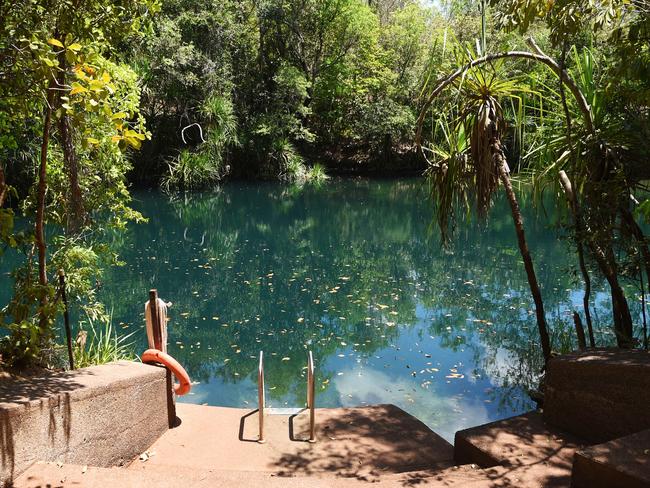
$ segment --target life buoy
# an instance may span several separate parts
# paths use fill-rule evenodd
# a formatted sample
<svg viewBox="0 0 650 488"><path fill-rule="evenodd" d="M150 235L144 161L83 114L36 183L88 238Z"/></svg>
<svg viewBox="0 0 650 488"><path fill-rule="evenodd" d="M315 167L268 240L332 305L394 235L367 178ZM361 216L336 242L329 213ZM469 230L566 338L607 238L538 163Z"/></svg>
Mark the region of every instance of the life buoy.
<svg viewBox="0 0 650 488"><path fill-rule="evenodd" d="M191 384L189 376L183 367L171 356L157 349L148 349L143 353L141 358L143 363L160 363L169 369L174 375L178 379L179 383L174 386L174 390L177 395L180 396L187 394L191 388Z"/></svg>

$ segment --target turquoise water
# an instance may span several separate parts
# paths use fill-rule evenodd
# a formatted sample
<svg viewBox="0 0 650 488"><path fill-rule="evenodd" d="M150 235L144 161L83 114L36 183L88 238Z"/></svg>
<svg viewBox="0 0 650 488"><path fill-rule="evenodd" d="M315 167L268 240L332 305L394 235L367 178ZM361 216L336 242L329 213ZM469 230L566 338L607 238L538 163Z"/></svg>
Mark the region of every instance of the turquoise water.
<svg viewBox="0 0 650 488"><path fill-rule="evenodd" d="M304 406L306 385L305 368L308 349L313 351L316 364L317 406L326 407L393 403L413 414L449 440L458 429L513 415L533 407L525 388L534 384L541 367L535 319L507 205L500 199L493 210L489 227L460 222L452 248L442 250L424 179L370 180L331 180L320 188L297 188L271 183L230 183L213 193L173 197L156 192L136 192L134 206L150 220L145 224L132 226L111 243L126 265L108 271L98 294L112 312L114 325L123 332L134 332L138 354L146 348L143 309L150 288L157 288L162 298L173 303L169 311L169 352L182 363L196 384L182 402L257 408L256 374L259 350L264 350L268 406ZM556 345L560 346L560 323L571 323L570 311L581 307L582 293L574 275L575 257L567 242L558 238L550 216L533 212L528 201L522 200L528 235ZM596 298L596 322L607 322L607 298L600 292Z"/></svg>
<svg viewBox="0 0 650 488"><path fill-rule="evenodd" d="M438 231L432 223L432 208L423 179L386 181L334 180L319 188L294 188L276 184L230 183L215 193L181 196L171 200L157 192L135 193L135 206L149 218L148 224L135 226L115 244L126 265L107 274L101 294L123 331L138 330L138 350L144 349L143 308L149 288L158 288L161 297L173 303L169 313L169 352L179 360L197 383L183 402L255 408L258 351L265 351L267 396L269 406L302 406L305 402L307 350L313 351L317 372L317 405L325 407L393 403L412 413L449 440L458 429L518 413L534 407L524 389L534 383L540 368L535 320L506 202L498 201L488 227L461 223L452 249L441 250ZM581 304L581 291L573 276L574 256L551 228L548 215L537 217L524 200L527 230L551 325L570 320L569 312Z"/></svg>

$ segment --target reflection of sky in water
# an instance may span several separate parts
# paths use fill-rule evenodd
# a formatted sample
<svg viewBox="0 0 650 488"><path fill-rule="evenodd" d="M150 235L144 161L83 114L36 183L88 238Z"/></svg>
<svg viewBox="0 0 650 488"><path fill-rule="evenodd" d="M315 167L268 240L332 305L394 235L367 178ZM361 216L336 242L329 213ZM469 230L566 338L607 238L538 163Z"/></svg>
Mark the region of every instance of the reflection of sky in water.
<svg viewBox="0 0 650 488"><path fill-rule="evenodd" d="M174 303L170 311L169 350L186 368L197 384L183 402L256 408L256 377L258 351L265 350L268 405L273 407L304 405L306 350L313 349L317 371L317 406L326 407L393 402L451 440L456 430L525 411L533 406L524 389L534 383L541 367L535 319L509 213L503 201L497 202L488 227L459 223L456 242L450 251L441 250L423 180L333 180L320 189L306 188L302 191L275 184L231 183L215 194L184 196L173 201L155 192L137 193L135 205L150 221L114 238L112 245L126 265L109 271L98 294L112 312L115 325L124 332L136 331L138 353L145 348L142 308L149 288L158 287L161 297ZM572 271L574 256L548 226L550 219L536 218L523 198L528 238L538 274L552 335L557 339L559 322L571 323L571 310L581 310L582 293ZM609 298L595 281L596 324L607 324Z"/></svg>

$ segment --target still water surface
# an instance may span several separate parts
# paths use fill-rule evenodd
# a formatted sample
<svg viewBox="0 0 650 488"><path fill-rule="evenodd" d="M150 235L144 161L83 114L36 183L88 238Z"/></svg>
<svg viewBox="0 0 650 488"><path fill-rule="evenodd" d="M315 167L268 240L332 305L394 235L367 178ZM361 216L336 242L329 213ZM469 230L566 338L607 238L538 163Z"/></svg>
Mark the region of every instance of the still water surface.
<svg viewBox="0 0 650 488"><path fill-rule="evenodd" d="M496 203L489 228L460 223L452 249L442 250L424 180L332 180L320 188L294 188L276 184L230 183L217 192L171 198L156 192L135 192L135 207L149 219L148 224L136 225L113 243L126 264L107 273L99 296L113 313L114 323L125 332L135 331L138 353L145 349L143 307L149 288L156 287L164 300L174 302L169 311L169 352L181 362L197 385L180 401L212 405L255 408L258 351L265 351L268 405L278 407L304 406L306 383L305 370L307 350L313 351L317 372L317 407L393 403L413 414L449 440L458 429L516 414L534 407L524 388L533 383L540 368L535 320L506 202ZM572 272L575 256L551 228L548 216L537 216L524 201L528 237L538 271L550 324L570 321L569 312L581 304L581 292ZM606 307L602 293L597 301Z"/></svg>

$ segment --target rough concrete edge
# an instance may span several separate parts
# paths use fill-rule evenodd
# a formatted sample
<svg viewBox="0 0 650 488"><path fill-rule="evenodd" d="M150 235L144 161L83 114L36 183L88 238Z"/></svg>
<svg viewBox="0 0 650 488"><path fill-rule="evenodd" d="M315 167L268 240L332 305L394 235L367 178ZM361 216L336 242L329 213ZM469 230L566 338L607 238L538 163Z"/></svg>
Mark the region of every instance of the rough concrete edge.
<svg viewBox="0 0 650 488"><path fill-rule="evenodd" d="M473 444L466 436L471 429L464 429L466 430L456 432L454 439L454 462L458 465L462 465L475 464L482 468L488 468L501 465L501 461Z"/></svg>
<svg viewBox="0 0 650 488"><path fill-rule="evenodd" d="M16 415L21 415L27 410L34 408L40 408L43 402L55 397L68 396L70 400L84 400L105 394L102 388L109 385L117 387L127 386L134 377L151 378L161 375L165 380L166 370L163 366L145 364L135 361L129 361L122 360L75 370L73 371L81 377L90 372L102 367L109 366L113 367L119 365L139 365L149 368L149 372L142 368L143 374L138 375L132 374L123 378L119 378L100 384L91 385L87 384L81 384L76 388L58 393L47 394L27 401L0 402L0 411L9 418L11 418ZM71 377L69 381L75 381ZM51 378L56 379L55 375Z"/></svg>
<svg viewBox="0 0 650 488"><path fill-rule="evenodd" d="M131 388L133 379L140 379L147 383L160 383L167 387L167 369L157 365L148 365L133 361L115 361L110 363L74 370L84 373L88 370L121 365L129 366L134 364L144 366L154 366L148 370L142 367L143 374L131 374L125 377L116 377L99 384L87 385L81 385L77 388L60 393L52 393L27 402L18 402L0 403L0 418L4 417L5 421L21 421L20 417L30 415L34 409L42 410L44 402L67 396L69 401L86 401L103 396L112 394L114 389ZM121 466L138 458L142 451L115 454L108 462L98 467L107 468ZM0 477L0 488L11 488L15 480L37 463L41 462L48 463L53 461L37 460L23 469L13 472L12 479ZM151 433L146 441L146 449L154 444L157 439L168 430L168 425L162 431ZM149 420L155 416L148 416L140 421L137 425L150 426ZM127 429L105 437L120 437Z"/></svg>
<svg viewBox="0 0 650 488"><path fill-rule="evenodd" d="M602 463L592 458L586 456L580 451L575 451L573 461L571 483L571 488L650 488L650 483L630 474L617 468L616 466Z"/></svg>

